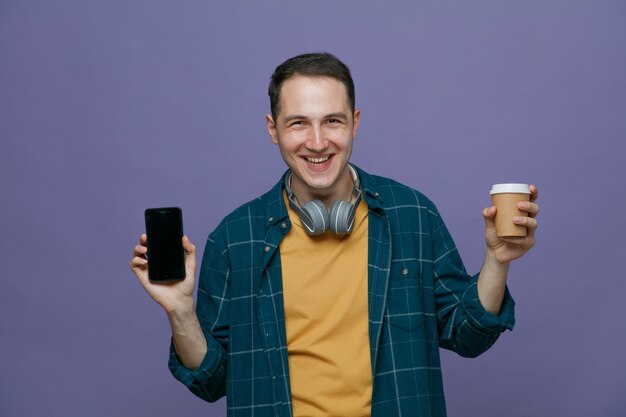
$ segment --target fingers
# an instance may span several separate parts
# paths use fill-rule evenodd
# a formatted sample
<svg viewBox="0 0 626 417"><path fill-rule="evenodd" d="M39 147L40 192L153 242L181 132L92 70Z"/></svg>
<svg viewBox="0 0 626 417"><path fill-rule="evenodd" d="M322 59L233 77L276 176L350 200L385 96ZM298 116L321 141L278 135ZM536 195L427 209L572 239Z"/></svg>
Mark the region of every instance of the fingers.
<svg viewBox="0 0 626 417"><path fill-rule="evenodd" d="M142 257L147 254L147 246L143 245L139 244L141 245L136 245L134 248L134 253L133 251L134 256L138 256Z"/></svg>
<svg viewBox="0 0 626 417"><path fill-rule="evenodd" d="M131 259L130 264L131 269L135 271L147 269L148 265L148 261L146 257L146 253L147 249L145 246L137 245L134 250L134 254L135 256Z"/></svg>
<svg viewBox="0 0 626 417"><path fill-rule="evenodd" d="M533 218L539 213L540 209L539 205L535 203L531 202L524 201L517 204L518 208L523 211L528 212L530 217Z"/></svg>
<svg viewBox="0 0 626 417"><path fill-rule="evenodd" d="M533 230L537 228L538 224L538 222L535 218L522 216L516 216L514 217L513 218L513 222L518 225L522 226L526 226L530 230L528 231Z"/></svg>
<svg viewBox="0 0 626 417"><path fill-rule="evenodd" d="M538 188L534 185L530 184L529 187L531 194L530 201L533 202L538 199Z"/></svg>
<svg viewBox="0 0 626 417"><path fill-rule="evenodd" d="M140 244L135 246L134 249L134 253L133 251L134 256L139 257L146 259L147 259L147 237L145 233L141 235L140 240Z"/></svg>
<svg viewBox="0 0 626 417"><path fill-rule="evenodd" d="M146 269L148 264L148 260L142 257L136 256L131 259L130 264L131 269L137 269L137 268L142 270Z"/></svg>
<svg viewBox="0 0 626 417"><path fill-rule="evenodd" d="M517 243L526 248L531 248L535 243L535 233L538 226L538 222L535 218L531 217L521 217L515 216L513 219L514 223L522 226L526 226L528 230L526 238L521 242L511 242L513 243Z"/></svg>
<svg viewBox="0 0 626 417"><path fill-rule="evenodd" d="M529 231L529 234L525 237L504 237L498 238L507 243L512 244L518 246L524 250L525 252L534 246L536 241L533 235Z"/></svg>
<svg viewBox="0 0 626 417"><path fill-rule="evenodd" d="M508 237L500 237L498 238L504 242L505 242L517 245L522 245L527 239L527 237L516 237L510 236Z"/></svg>
<svg viewBox="0 0 626 417"><path fill-rule="evenodd" d="M133 253L134 257L131 259L130 264L131 269L135 270L139 269L144 271L147 267L148 262L147 257L147 237L145 233L140 236L140 243L134 247Z"/></svg>

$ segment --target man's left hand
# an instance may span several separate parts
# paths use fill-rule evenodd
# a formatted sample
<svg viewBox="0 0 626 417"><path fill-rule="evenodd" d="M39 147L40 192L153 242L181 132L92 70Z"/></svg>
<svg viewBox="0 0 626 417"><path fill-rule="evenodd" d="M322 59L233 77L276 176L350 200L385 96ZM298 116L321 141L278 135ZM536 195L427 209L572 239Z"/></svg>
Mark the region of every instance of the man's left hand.
<svg viewBox="0 0 626 417"><path fill-rule="evenodd" d="M514 260L519 258L534 246L535 242L535 234L538 224L536 217L539 212L540 208L535 202L538 197L538 190L536 186L530 185L531 196L530 201L518 203L518 208L522 211L527 212L529 216L514 217L513 221L518 225L527 227L528 231L526 237L497 237L495 223L496 207L492 206L483 210L483 215L486 227L485 235L485 239L487 247L487 252L491 252L496 261L501 264L507 264Z"/></svg>

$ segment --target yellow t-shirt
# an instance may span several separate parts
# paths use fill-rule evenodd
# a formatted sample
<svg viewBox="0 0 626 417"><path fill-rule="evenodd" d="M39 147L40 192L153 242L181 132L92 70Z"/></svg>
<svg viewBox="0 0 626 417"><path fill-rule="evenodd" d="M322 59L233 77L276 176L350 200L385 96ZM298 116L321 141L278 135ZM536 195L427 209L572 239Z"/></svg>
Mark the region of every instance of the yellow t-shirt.
<svg viewBox="0 0 626 417"><path fill-rule="evenodd" d="M367 204L362 200L357 209L354 228L350 235L341 238L329 233L314 237L307 235L296 212L289 208L289 216L293 227L280 244L281 261L289 370L294 417L335 416L370 416L372 385L372 379L368 327L367 269L368 239Z"/></svg>

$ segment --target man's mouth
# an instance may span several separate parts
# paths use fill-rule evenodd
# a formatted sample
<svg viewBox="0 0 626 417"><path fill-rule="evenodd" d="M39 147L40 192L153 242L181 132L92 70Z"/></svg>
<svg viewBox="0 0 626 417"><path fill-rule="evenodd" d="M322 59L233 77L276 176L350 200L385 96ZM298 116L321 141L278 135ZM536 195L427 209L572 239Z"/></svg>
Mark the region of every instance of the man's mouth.
<svg viewBox="0 0 626 417"><path fill-rule="evenodd" d="M327 162L331 159L333 155L326 155L328 156L320 157L313 157L303 156L302 158L307 162L311 164L313 164L317 166L321 166Z"/></svg>

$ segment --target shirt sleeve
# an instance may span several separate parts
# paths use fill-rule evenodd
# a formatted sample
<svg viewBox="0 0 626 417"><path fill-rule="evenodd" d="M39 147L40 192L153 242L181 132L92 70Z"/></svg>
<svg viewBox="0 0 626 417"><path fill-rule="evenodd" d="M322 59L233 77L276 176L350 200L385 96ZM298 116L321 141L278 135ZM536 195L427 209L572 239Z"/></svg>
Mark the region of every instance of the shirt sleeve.
<svg viewBox="0 0 626 417"><path fill-rule="evenodd" d="M478 297L477 286L478 274L471 276L467 274L457 249L441 217L435 210L432 223L433 269L435 277L435 298L440 339L440 346L452 350L465 357L476 357L488 349L505 329L512 330L514 325L514 301L506 287L500 314L495 315L485 310Z"/></svg>
<svg viewBox="0 0 626 417"><path fill-rule="evenodd" d="M229 279L230 273L228 255L224 245L218 244L215 234L211 234L207 240L201 267L198 286L196 310L202 330L207 342L207 352L198 370L190 370L181 363L176 354L173 341L170 345L170 352L168 365L172 375L190 389L197 396L207 401L215 401L224 396L226 392L227 353L229 336L229 325L228 321L229 313Z"/></svg>

